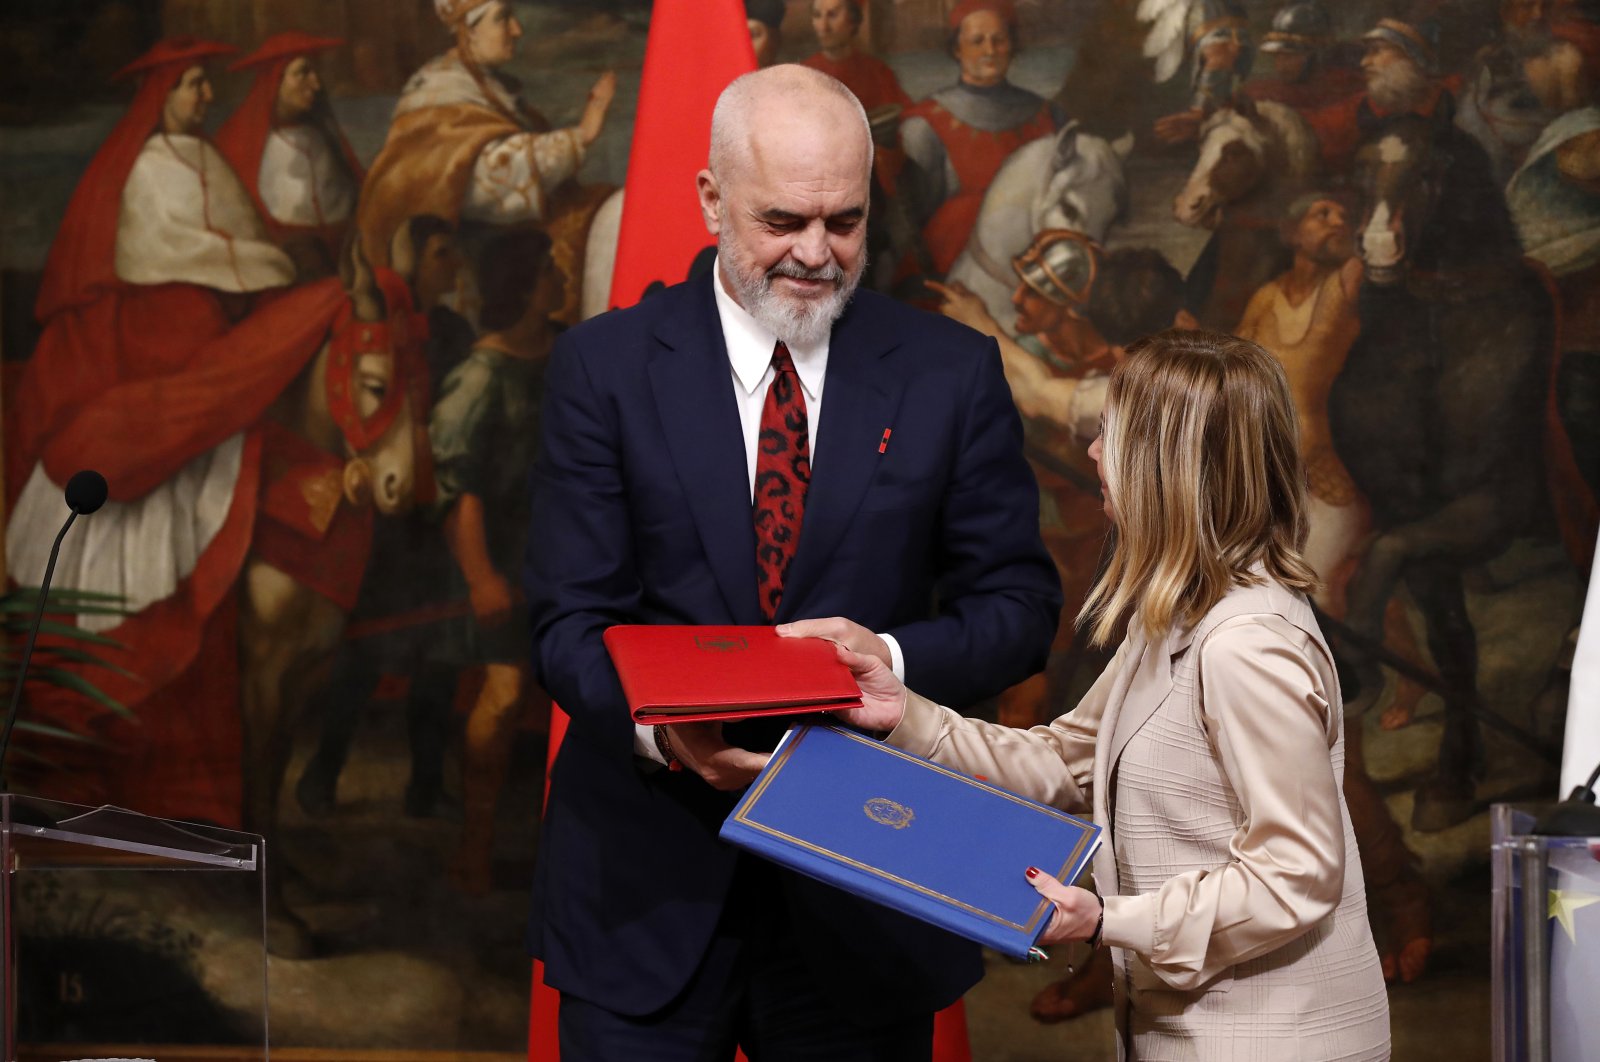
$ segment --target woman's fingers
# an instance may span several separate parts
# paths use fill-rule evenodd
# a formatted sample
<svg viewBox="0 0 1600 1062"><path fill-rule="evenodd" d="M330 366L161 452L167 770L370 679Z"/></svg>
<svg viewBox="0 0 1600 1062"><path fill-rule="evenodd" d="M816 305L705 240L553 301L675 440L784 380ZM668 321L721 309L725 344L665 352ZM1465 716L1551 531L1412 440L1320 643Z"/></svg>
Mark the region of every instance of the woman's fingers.
<svg viewBox="0 0 1600 1062"><path fill-rule="evenodd" d="M1048 873L1035 867L1028 867L1025 873L1028 881L1040 895L1050 901L1055 910L1050 923L1040 938L1040 943L1088 940L1093 936L1098 923L1100 906L1094 894L1074 886L1065 885Z"/></svg>
<svg viewBox="0 0 1600 1062"><path fill-rule="evenodd" d="M1071 900L1070 886L1064 884L1047 872L1035 867L1029 867L1024 874L1039 894L1055 902Z"/></svg>

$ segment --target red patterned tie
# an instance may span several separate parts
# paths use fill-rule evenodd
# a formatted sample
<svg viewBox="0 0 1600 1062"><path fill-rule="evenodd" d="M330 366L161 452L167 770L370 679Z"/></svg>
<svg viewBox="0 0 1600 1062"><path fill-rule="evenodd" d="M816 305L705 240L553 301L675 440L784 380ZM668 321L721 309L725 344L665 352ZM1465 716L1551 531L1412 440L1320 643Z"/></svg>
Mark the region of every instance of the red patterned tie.
<svg viewBox="0 0 1600 1062"><path fill-rule="evenodd" d="M780 604L786 577L799 540L810 473L808 417L799 380L787 347L779 341L772 357L774 376L767 393L760 423L753 498L754 527L756 532L758 591L763 614L769 621L774 618Z"/></svg>

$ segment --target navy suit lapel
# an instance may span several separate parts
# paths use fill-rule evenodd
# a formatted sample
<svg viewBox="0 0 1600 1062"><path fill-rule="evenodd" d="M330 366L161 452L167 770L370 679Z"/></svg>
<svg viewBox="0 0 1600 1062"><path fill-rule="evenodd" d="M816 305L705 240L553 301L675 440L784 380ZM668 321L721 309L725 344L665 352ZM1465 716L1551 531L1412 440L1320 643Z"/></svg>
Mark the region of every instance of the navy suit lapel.
<svg viewBox="0 0 1600 1062"><path fill-rule="evenodd" d="M708 276L684 291L679 313L666 315L656 329L655 337L660 346L649 364L649 376L671 461L693 516L708 563L727 604L732 623L754 624L762 622L756 589L755 544L743 433L731 381L731 370Z"/></svg>
<svg viewBox="0 0 1600 1062"><path fill-rule="evenodd" d="M904 384L890 369L883 356L899 344L898 336L873 326L872 315L861 313L860 302L873 296L860 295L836 326L830 340L820 429L812 447L815 455L799 544L787 578L777 621L806 617L806 591L826 579L828 565L835 548L851 522L876 469L883 432L891 427Z"/></svg>

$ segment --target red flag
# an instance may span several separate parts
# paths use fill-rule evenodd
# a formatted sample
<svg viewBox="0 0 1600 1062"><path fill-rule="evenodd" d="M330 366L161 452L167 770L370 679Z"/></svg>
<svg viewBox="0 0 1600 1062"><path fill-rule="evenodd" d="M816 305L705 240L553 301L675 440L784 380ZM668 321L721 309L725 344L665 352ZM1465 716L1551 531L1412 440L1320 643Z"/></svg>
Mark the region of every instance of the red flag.
<svg viewBox="0 0 1600 1062"><path fill-rule="evenodd" d="M653 280L669 285L685 279L696 255L713 241L702 223L694 176L707 165L711 118L717 98L730 81L756 67L742 0L656 0L653 6L634 127L610 300L611 306L632 306ZM544 984L542 964L535 962L528 1048L530 1062L555 1062L559 1057L556 1016L560 994ZM568 718L553 706L545 788Z"/></svg>
<svg viewBox="0 0 1600 1062"><path fill-rule="evenodd" d="M543 962L534 959L528 1043L529 1062L559 1062L558 1024L559 992L544 984ZM544 793L544 804L548 804L551 771L561 742L567 729L569 717L558 705L552 704L548 740Z"/></svg>
<svg viewBox="0 0 1600 1062"><path fill-rule="evenodd" d="M610 299L612 307L634 304L653 280L669 285L685 280L696 254L713 242L701 221L694 176L707 165L711 118L717 97L733 79L756 68L742 0L657 0L653 6L633 135Z"/></svg>

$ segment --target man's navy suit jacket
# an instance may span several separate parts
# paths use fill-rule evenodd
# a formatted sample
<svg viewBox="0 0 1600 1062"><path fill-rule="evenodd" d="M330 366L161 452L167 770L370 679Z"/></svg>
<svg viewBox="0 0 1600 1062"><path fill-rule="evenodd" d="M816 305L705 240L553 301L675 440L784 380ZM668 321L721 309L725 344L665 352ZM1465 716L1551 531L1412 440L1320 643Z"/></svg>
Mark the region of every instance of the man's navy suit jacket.
<svg viewBox="0 0 1600 1062"><path fill-rule="evenodd" d="M738 855L716 835L736 796L716 792L691 772L667 772L634 756L634 728L601 635L613 623L761 624L746 450L710 277L701 277L575 327L558 341L547 370L542 453L535 472L527 573L538 679L572 719L553 771L536 874L530 941L552 986L621 1013L643 1015L663 1008L683 989L704 955L722 911ZM958 709L996 693L1044 667L1062 606L1058 577L1038 534L1038 488L1022 453L1021 427L993 340L942 318L860 291L833 330L803 526L776 621L839 615L899 640L909 686ZM888 1021L948 1005L982 976L977 946L806 879L784 873L782 896L816 976L852 1013ZM729 742L769 750L784 727L767 722L727 726Z"/></svg>

